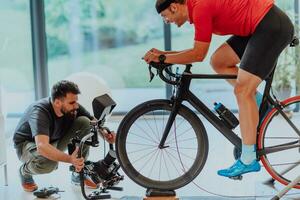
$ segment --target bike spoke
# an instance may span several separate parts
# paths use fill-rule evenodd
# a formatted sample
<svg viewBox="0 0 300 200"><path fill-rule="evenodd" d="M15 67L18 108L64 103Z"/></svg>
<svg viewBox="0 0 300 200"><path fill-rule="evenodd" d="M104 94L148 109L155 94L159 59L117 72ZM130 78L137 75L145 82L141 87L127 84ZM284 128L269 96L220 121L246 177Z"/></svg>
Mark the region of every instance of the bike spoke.
<svg viewBox="0 0 300 200"><path fill-rule="evenodd" d="M150 171L148 176L151 177L150 175L151 175L154 168L154 166L156 162L157 158L159 154L159 150L158 152L157 150L156 157L153 163ZM147 162L144 164L148 164L151 162Z"/></svg>
<svg viewBox="0 0 300 200"><path fill-rule="evenodd" d="M166 159L164 155L164 151L162 152L163 158L163 160L165 165L166 171L168 175L169 179L171 179L169 172L169 170L167 166Z"/></svg>
<svg viewBox="0 0 300 200"><path fill-rule="evenodd" d="M161 180L161 172L162 158L162 152L160 152L160 159L159 172L159 179L157 180Z"/></svg>
<svg viewBox="0 0 300 200"><path fill-rule="evenodd" d="M165 117L164 119L165 115L164 113L167 111L164 111L163 114L163 121L162 126L163 124L161 133L163 133L166 125L165 122ZM169 115L170 114L166 115L169 116Z"/></svg>
<svg viewBox="0 0 300 200"><path fill-rule="evenodd" d="M158 142L156 141L150 136L149 135L145 130L138 125L138 123L134 123L135 127L136 125L141 131L142 129L142 133L143 131L154 143L158 144Z"/></svg>
<svg viewBox="0 0 300 200"><path fill-rule="evenodd" d="M156 147L158 147L156 145L152 145L140 143L128 142L125 144L130 144L142 146Z"/></svg>
<svg viewBox="0 0 300 200"><path fill-rule="evenodd" d="M189 133L189 130L193 130L191 126L190 128L189 128L181 133L179 134L177 134L177 139L181 137L187 133ZM169 143L173 142L175 139L175 137L172 137L173 139L167 142Z"/></svg>
<svg viewBox="0 0 300 200"><path fill-rule="evenodd" d="M177 172L180 176L180 171L177 167L179 166L177 165L175 165L173 161L169 155L170 154L166 151L165 151L167 156L171 162L174 168L174 170L175 168ZM180 166L181 166L181 165L180 164Z"/></svg>
<svg viewBox="0 0 300 200"><path fill-rule="evenodd" d="M192 137L194 138L189 138L175 141L171 143L167 143L169 144L173 144L185 142L190 141L195 141L196 137ZM175 139L174 138L174 140L175 140Z"/></svg>
<svg viewBox="0 0 300 200"><path fill-rule="evenodd" d="M175 123L177 122L177 119L175 119L172 128L173 126L174 131L170 131L170 133L168 137L169 138L173 138L174 133L179 130L180 125L185 121L182 117L180 124L179 122L179 124ZM192 129L193 128L189 128L188 130ZM184 133L186 131L183 131L183 135Z"/></svg>
<svg viewBox="0 0 300 200"><path fill-rule="evenodd" d="M185 170L190 168L186 166L184 162L183 164L182 161L175 156L170 152L166 150L166 152L176 160L179 162L180 166L184 168L183 170L183 172L186 171L188 170ZM174 150L172 151L175 151L178 156L178 152Z"/></svg>
<svg viewBox="0 0 300 200"><path fill-rule="evenodd" d="M151 126L150 126L148 122L150 120L148 120L143 116L145 122L151 131L154 136L156 136L155 132ZM158 141L160 140L156 138L157 140ZM152 137L151 136L151 138L152 138ZM155 139L154 138L154 140L155 140ZM158 142L157 142L157 143L158 143Z"/></svg>
<svg viewBox="0 0 300 200"><path fill-rule="evenodd" d="M178 123L176 123L176 126L174 128L177 130L179 130L179 126L180 127L182 123L186 121L184 118L181 118L181 121ZM178 120L177 118L177 122L178 122ZM178 118L180 117L176 117Z"/></svg>
<svg viewBox="0 0 300 200"><path fill-rule="evenodd" d="M154 111L152 111L155 125L156 130L155 134L156 132L155 136L156 135L159 142L161 138L160 139L159 134L157 123L155 116Z"/></svg>
<svg viewBox="0 0 300 200"><path fill-rule="evenodd" d="M150 148L145 148L136 150L129 152L127 150L127 154L137 153L140 152L148 150L152 150L154 147ZM155 146L155 148L156 148L156 147Z"/></svg>
<svg viewBox="0 0 300 200"><path fill-rule="evenodd" d="M197 152L197 148L187 147L180 147L181 151L182 149L187 150L196 150ZM176 149L177 151L177 148L175 147L170 147L168 148Z"/></svg>
<svg viewBox="0 0 300 200"><path fill-rule="evenodd" d="M192 157L185 154L181 152L180 153L180 155L182 155L194 161L196 159ZM168 148L174 151L179 153L177 150L177 148L175 147L171 148L173 147L170 147ZM180 147L180 149L181 149L181 148Z"/></svg>
<svg viewBox="0 0 300 200"><path fill-rule="evenodd" d="M132 132L131 132L128 134L136 136L145 140L155 142L155 141L149 139L145 137L144 137Z"/></svg>
<svg viewBox="0 0 300 200"><path fill-rule="evenodd" d="M133 164L147 157L147 156L152 155L150 154L157 151L157 149L156 149L154 150L145 156L144 155L133 161L132 160L132 164Z"/></svg>
<svg viewBox="0 0 300 200"><path fill-rule="evenodd" d="M147 165L148 164L149 164L152 159L156 154L157 156L157 152L159 151L154 151L156 152L152 154L152 156L147 160L149 161L146 161L138 171L141 172Z"/></svg>

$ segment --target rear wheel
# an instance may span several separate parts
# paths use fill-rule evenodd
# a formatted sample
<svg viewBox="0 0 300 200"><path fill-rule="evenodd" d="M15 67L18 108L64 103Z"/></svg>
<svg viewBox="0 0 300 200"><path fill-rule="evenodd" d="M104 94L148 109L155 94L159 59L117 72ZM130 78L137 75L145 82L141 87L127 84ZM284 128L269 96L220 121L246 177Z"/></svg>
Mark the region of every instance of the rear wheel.
<svg viewBox="0 0 300 200"><path fill-rule="evenodd" d="M152 100L144 103L136 107L125 116L120 125L117 134L116 147L119 162L124 172L134 181L138 184L146 188L150 188L166 190L172 190L177 189L191 182L201 171L206 161L208 152L208 141L206 132L202 123L199 119L190 109L183 105L180 108L168 136L165 144L166 148L159 148L159 144L167 121L170 115L172 108L172 103L167 100Z"/></svg>
<svg viewBox="0 0 300 200"><path fill-rule="evenodd" d="M286 146L288 143L296 146L300 144L300 137L297 133L283 116L279 112L279 111L274 108L267 114L261 126L258 139L258 149L262 149L262 150L276 146ZM289 184L295 178L300 175L300 147L297 147L272 153L261 156L261 160L264 166L271 176L276 180L285 185ZM294 125L296 130L300 131L300 96L297 96L287 99L282 102L283 108L282 110L289 119ZM294 187L300 189L300 185L299 183Z"/></svg>

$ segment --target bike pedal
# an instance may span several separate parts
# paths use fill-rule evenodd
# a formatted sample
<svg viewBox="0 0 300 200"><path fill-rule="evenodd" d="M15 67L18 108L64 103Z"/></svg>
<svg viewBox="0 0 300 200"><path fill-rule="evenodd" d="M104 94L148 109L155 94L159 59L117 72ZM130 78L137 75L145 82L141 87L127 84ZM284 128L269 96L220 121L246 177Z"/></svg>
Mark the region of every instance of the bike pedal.
<svg viewBox="0 0 300 200"><path fill-rule="evenodd" d="M230 179L237 180L242 180L243 177L244 176L241 175L237 176L229 177Z"/></svg>

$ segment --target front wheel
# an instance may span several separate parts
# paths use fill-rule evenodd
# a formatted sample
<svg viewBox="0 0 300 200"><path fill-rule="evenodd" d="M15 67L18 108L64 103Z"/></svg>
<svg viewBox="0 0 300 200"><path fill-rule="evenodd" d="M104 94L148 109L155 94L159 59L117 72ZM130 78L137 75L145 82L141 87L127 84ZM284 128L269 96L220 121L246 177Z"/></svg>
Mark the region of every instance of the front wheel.
<svg viewBox="0 0 300 200"><path fill-rule="evenodd" d="M280 114L278 110L274 108L268 113L263 122L260 128L258 139L258 149L263 150L281 147L294 146L291 148L267 154L261 156L261 160L265 168L272 177L276 180L285 185L288 184L300 174L300 139L299 132L297 135L297 131L300 132L300 96L296 96L291 98L287 99L282 102L282 110L285 116L291 121L293 125L292 125ZM300 182L294 187L300 189Z"/></svg>
<svg viewBox="0 0 300 200"><path fill-rule="evenodd" d="M159 144L167 121L170 115L172 109L172 105L171 101L165 100L152 100L139 105L129 112L122 121L117 131L116 148L119 162L124 172L134 181L138 184L146 188L166 190L174 190L182 187L191 182L201 171L206 161L208 152L208 141L206 132L202 123L199 119L190 109L182 104L173 123L165 144L166 148L159 148Z"/></svg>

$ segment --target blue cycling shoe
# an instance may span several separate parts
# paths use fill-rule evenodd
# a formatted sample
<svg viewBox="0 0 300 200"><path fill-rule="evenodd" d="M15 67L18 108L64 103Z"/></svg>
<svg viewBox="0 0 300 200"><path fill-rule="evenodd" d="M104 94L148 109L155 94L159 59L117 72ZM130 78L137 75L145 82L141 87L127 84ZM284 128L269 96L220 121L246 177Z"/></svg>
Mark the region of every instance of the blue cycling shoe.
<svg viewBox="0 0 300 200"><path fill-rule="evenodd" d="M239 158L230 168L217 171L218 175L231 178L232 177L236 177L246 173L252 172L256 172L260 171L261 167L258 161L256 160L255 160L251 163L248 165L244 164Z"/></svg>

